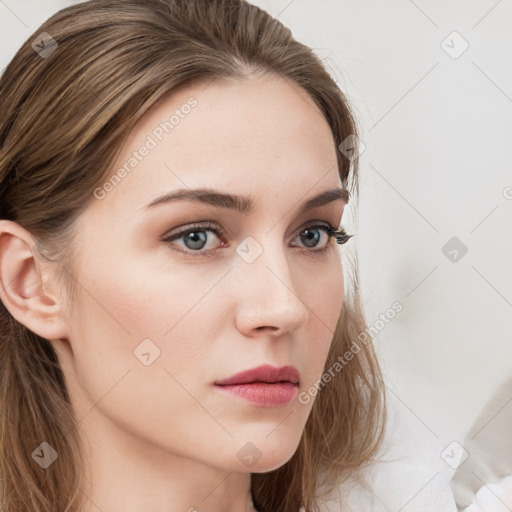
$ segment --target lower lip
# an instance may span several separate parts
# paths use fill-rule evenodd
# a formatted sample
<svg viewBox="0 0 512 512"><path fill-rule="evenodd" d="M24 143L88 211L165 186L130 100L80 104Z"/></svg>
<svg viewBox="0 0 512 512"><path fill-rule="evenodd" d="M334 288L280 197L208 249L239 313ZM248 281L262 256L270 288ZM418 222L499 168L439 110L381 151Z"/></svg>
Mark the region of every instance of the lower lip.
<svg viewBox="0 0 512 512"><path fill-rule="evenodd" d="M298 385L289 382L271 383L253 382L253 383L230 385L216 385L217 388L225 392L239 396L253 403L265 406L274 406L286 404L292 400L297 395Z"/></svg>

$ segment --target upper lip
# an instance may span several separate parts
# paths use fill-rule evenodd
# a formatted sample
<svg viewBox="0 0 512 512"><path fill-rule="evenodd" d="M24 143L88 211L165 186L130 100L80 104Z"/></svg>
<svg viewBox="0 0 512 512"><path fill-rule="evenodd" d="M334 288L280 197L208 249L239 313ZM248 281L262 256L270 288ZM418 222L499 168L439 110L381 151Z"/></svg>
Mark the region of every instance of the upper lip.
<svg viewBox="0 0 512 512"><path fill-rule="evenodd" d="M288 381L298 385L300 378L298 370L292 366L275 367L268 365L263 365L252 369L238 373L226 379L214 382L217 385L227 385L244 384L254 382L261 382L274 383L282 381Z"/></svg>

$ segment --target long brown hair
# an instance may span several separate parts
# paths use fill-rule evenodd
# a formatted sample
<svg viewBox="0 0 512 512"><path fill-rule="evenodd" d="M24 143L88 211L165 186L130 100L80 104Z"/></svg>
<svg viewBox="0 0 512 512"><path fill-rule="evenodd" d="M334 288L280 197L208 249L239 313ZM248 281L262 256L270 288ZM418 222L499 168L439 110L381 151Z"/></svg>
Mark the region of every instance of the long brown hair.
<svg viewBox="0 0 512 512"><path fill-rule="evenodd" d="M330 126L336 146L358 133L356 120L346 98L312 50L294 39L290 30L263 10L241 0L93 0L65 8L48 19L20 48L0 78L0 218L17 222L34 236L38 253L62 266L61 278L71 305L74 289L73 271L80 257L74 253L74 221L93 199L93 191L112 174L111 167L130 131L150 107L180 86L229 78L242 79L252 72L272 73L285 78L311 96ZM1 508L3 512L80 512L85 499L81 492L83 470L76 422L58 360L50 341L35 334L11 316L4 304L0 302L0 374L2 379L0 433ZM296 512L302 506L307 512L319 510L319 488L329 491L360 472L376 455L384 437L386 405L383 381L372 343L364 342L353 359L319 390L296 452L286 464L271 472L251 475L254 505L262 512ZM359 296L358 268L355 264L325 369L331 368L368 329ZM337 152L339 176L354 199L358 194L358 160ZM44 441L58 452L58 462L43 471L30 454ZM45 43L37 51L31 44L42 33Z"/></svg>

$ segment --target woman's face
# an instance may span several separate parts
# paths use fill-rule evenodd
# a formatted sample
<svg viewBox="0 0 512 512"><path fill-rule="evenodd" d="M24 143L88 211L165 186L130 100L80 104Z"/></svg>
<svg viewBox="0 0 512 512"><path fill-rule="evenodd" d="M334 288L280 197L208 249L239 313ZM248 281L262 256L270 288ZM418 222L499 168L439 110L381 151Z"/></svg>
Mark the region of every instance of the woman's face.
<svg viewBox="0 0 512 512"><path fill-rule="evenodd" d="M328 124L305 92L279 79L253 78L184 88L157 104L136 126L113 167L111 184L100 184L90 206L77 221L78 267L74 276L79 283L77 301L69 322L69 340L54 341L83 431L107 433L113 443L136 443L164 457L173 454L231 471L265 472L283 465L295 452L314 400L302 405L296 397L320 379L343 302L343 278L338 245L318 226L305 235L303 230L315 224L339 226L345 202L336 198L301 213L301 204L329 189L341 189L335 146ZM255 402L222 389L213 383L261 365L294 366L301 378L289 401L281 403ZM162 195L199 188L249 198L251 208L237 209L230 200L202 201L182 198L149 205ZM162 240L195 223L201 224L195 233Z"/></svg>

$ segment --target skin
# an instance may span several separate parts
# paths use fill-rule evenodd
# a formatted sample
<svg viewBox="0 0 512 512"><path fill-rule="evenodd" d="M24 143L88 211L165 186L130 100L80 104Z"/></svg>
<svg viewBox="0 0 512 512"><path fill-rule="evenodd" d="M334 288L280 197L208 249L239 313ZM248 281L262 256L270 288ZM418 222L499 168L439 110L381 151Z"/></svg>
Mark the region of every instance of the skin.
<svg viewBox="0 0 512 512"><path fill-rule="evenodd" d="M16 319L52 343L58 355L78 418L88 466L87 511L133 512L142 510L232 512L245 511L250 491L250 473L271 471L286 463L295 452L315 398L303 406L298 400L276 407L263 407L218 391L211 383L262 364L293 365L301 372L300 392L305 391L321 376L343 301L343 275L339 247L332 238L324 256L299 235L311 223L319 222L339 226L345 203L338 199L300 216L295 213L300 202L330 188L341 188L332 133L324 117L304 91L277 77L252 76L245 80L190 86L174 93L155 105L135 127L112 169L119 169L158 124L193 96L199 103L103 200L94 199L77 221L76 240L80 257L73 275L79 281L72 314L64 314L66 304L53 276L63 269L38 257L31 234L12 221L0 221L0 271L3 301ZM205 186L252 197L255 209L249 214L189 201L165 204L149 209L143 207L166 191ZM160 241L170 230L207 220L219 223L227 232L219 238L208 230L205 250L219 248L212 257L185 257L176 250L193 251L185 240ZM250 265L236 253L237 246L250 235L264 250ZM148 337L160 349L160 356L146 367L133 352ZM250 469L236 455L250 441L262 456ZM328 237L320 229L318 247L325 247Z"/></svg>

